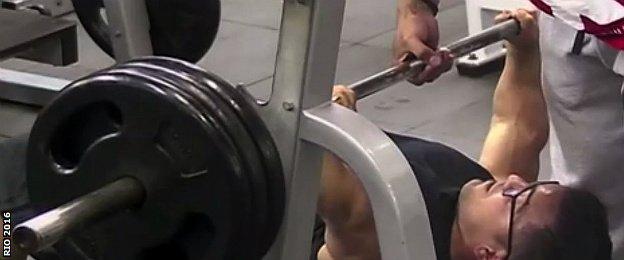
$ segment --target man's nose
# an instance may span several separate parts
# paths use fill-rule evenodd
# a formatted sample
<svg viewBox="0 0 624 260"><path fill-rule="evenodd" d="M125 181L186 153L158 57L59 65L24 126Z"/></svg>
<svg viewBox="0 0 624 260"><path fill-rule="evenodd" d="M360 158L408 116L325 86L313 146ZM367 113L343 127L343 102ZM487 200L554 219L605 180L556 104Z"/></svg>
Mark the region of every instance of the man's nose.
<svg viewBox="0 0 624 260"><path fill-rule="evenodd" d="M506 179L504 184L503 186L503 190L508 191L515 191L515 192L519 191L528 186L528 183L523 179L517 175L513 174Z"/></svg>

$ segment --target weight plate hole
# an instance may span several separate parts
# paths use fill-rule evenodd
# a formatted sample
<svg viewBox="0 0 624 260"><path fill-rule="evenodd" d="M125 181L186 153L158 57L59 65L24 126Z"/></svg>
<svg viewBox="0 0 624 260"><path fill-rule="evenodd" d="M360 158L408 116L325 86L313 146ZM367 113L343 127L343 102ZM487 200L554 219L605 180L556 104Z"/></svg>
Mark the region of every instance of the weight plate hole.
<svg viewBox="0 0 624 260"><path fill-rule="evenodd" d="M67 118L60 126L54 134L51 140L50 147L50 153L53 160L62 170L66 172L75 168L86 151L91 145L102 138L119 132L123 121L121 111L112 102L100 102L86 106Z"/></svg>

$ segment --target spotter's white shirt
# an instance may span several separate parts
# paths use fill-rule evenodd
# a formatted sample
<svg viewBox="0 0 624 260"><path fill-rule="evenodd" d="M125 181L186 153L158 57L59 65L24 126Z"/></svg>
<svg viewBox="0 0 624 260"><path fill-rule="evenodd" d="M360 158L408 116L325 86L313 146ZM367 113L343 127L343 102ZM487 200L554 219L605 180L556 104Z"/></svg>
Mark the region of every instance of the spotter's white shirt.
<svg viewBox="0 0 624 260"><path fill-rule="evenodd" d="M613 47L624 51L624 0L531 0L532 3L542 11L555 17L579 31L583 31L596 36Z"/></svg>

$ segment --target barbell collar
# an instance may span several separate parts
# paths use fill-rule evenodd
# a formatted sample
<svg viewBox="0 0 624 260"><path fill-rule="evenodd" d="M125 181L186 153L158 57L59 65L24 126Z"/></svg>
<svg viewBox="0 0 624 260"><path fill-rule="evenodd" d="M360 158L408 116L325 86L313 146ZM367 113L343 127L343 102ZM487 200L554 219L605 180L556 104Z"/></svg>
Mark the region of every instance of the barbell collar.
<svg viewBox="0 0 624 260"><path fill-rule="evenodd" d="M115 213L137 205L141 203L146 195L143 187L139 181L130 177L124 177L99 189L56 208L52 209L25 222L15 227L13 238L15 243L20 249L29 254L34 253L52 245L58 241L75 228L81 225L88 225Z"/></svg>

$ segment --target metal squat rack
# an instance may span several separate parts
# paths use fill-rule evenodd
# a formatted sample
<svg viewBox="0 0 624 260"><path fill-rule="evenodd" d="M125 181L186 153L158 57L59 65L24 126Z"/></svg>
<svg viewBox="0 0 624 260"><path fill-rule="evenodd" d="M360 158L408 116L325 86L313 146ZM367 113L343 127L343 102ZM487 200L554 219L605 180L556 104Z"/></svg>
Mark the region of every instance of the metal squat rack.
<svg viewBox="0 0 624 260"><path fill-rule="evenodd" d="M371 201L383 259L436 259L429 222L422 194L410 166L394 143L374 124L355 112L331 103L331 98L345 4L345 0L285 0L284 4L272 96L269 103L259 109L277 144L286 173L287 196L286 214L280 235L265 259L305 259L309 258L323 152L331 151L354 169L363 184Z"/></svg>

